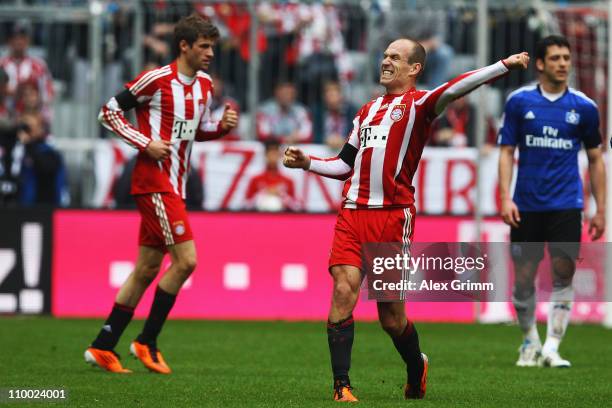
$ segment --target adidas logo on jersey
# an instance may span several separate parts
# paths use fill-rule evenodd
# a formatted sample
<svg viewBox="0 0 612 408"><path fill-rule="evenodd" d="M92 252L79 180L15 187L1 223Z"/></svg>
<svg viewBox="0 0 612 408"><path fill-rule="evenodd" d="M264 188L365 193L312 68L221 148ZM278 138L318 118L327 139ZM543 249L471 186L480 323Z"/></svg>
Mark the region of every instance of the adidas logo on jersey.
<svg viewBox="0 0 612 408"><path fill-rule="evenodd" d="M184 98L187 100L192 100L193 98L191 93L187 93L186 97Z"/></svg>
<svg viewBox="0 0 612 408"><path fill-rule="evenodd" d="M533 112L531 111L529 111L524 117L524 119L526 119L530 120L535 119L535 116Z"/></svg>

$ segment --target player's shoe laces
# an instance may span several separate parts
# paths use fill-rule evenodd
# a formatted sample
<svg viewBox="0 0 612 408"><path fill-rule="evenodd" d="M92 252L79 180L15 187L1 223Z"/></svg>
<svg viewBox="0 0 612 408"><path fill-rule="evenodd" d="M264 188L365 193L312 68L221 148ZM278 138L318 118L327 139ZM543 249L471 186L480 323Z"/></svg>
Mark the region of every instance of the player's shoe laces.
<svg viewBox="0 0 612 408"><path fill-rule="evenodd" d="M153 372L164 374L170 374L171 370L163 358L160 351L155 345L144 344L137 341L133 341L130 346L130 353L142 362L146 368Z"/></svg>
<svg viewBox="0 0 612 408"><path fill-rule="evenodd" d="M421 352L423 360L423 371L420 382L417 387L413 387L408 382L404 387L404 399L423 399L425 395L426 391L426 387L428 370L428 356Z"/></svg>
<svg viewBox="0 0 612 408"><path fill-rule="evenodd" d="M543 367L562 368L567 368L571 367L571 363L567 360L563 359L559 354L558 351L551 351L545 352L543 351L539 360L539 365Z"/></svg>
<svg viewBox="0 0 612 408"><path fill-rule="evenodd" d="M519 357L516 363L516 366L521 367L533 367L537 366L541 353L541 344L525 340L518 350L519 352Z"/></svg>
<svg viewBox="0 0 612 408"><path fill-rule="evenodd" d="M333 400L340 402L356 402L360 401L352 394L352 388L349 381L336 380L334 384L334 391Z"/></svg>
<svg viewBox="0 0 612 408"><path fill-rule="evenodd" d="M132 373L132 371L123 367L121 364L119 355L114 350L105 350L89 347L84 354L85 361L92 365L113 373Z"/></svg>

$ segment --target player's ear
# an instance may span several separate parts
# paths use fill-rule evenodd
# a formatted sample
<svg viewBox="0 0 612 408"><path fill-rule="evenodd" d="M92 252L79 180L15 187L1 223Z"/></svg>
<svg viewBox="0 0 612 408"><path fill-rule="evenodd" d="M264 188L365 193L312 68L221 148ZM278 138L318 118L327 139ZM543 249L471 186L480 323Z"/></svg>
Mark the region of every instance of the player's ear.
<svg viewBox="0 0 612 408"><path fill-rule="evenodd" d="M422 64L417 62L417 63L412 64L411 68L411 74L418 77L419 76L421 75L423 69L423 65Z"/></svg>
<svg viewBox="0 0 612 408"><path fill-rule="evenodd" d="M185 51L186 51L188 47L189 49L189 45L187 41L183 39L179 43L179 49L184 52Z"/></svg>
<svg viewBox="0 0 612 408"><path fill-rule="evenodd" d="M538 58L537 60L536 58L536 68L538 72L542 72L544 69L544 62L543 60Z"/></svg>

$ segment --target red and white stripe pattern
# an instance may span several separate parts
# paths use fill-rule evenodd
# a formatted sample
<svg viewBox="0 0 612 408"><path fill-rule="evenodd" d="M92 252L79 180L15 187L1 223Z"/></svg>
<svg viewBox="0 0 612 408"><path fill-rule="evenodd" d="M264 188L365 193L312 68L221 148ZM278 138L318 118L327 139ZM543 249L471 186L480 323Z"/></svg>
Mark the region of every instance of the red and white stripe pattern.
<svg viewBox="0 0 612 408"><path fill-rule="evenodd" d="M152 193L151 197L155 210L164 238L165 243L168 247L168 245L174 245L174 239L172 234L170 225L166 210L160 193Z"/></svg>
<svg viewBox="0 0 612 408"><path fill-rule="evenodd" d="M205 102L204 116L201 121L201 123L198 136L196 140L201 141L211 140L216 138L221 134L220 123L221 125L222 114L219 118L219 120L213 120L212 117L211 107L212 103L212 89L211 87L206 95ZM206 74L202 72L198 72L198 77L212 81L210 77Z"/></svg>
<svg viewBox="0 0 612 408"><path fill-rule="evenodd" d="M200 71L190 82L177 72L176 62L167 66L144 73L125 87L135 96L139 104L136 108L138 127L133 126L126 118L115 98L111 99L102 109L99 117L104 126L111 130L128 143L141 151L132 178L132 194L139 194L155 192L171 192L185 198L186 177L189 172L189 158L194 140L206 140L221 136L219 122L210 122L210 104L212 100L212 79L206 74ZM143 152L151 141L163 140L172 141L170 157L162 162L155 161ZM176 138L177 131L184 136L183 132L189 128L188 124L192 122L198 124L195 134L188 138ZM173 141L173 128L176 132Z"/></svg>
<svg viewBox="0 0 612 408"><path fill-rule="evenodd" d="M105 127L119 135L130 145L143 151L147 146L150 140L150 139L134 128L125 118L124 114L119 105L115 97L113 97L102 109L98 118Z"/></svg>
<svg viewBox="0 0 612 408"><path fill-rule="evenodd" d="M402 239L402 255L406 255L410 256L410 250L412 231L412 222L413 218L410 208L404 208L403 210L405 219L404 219ZM410 277L409 275L410 273L409 269L403 267L402 272L401 281L408 281ZM400 300L405 300L407 293L403 289L400 293Z"/></svg>
<svg viewBox="0 0 612 408"><path fill-rule="evenodd" d="M154 69L143 74L135 81L127 87L130 92L135 96L146 97L147 93L147 87L154 86L155 81L160 78L171 74L172 72L171 66L167 65L157 69Z"/></svg>
<svg viewBox="0 0 612 408"><path fill-rule="evenodd" d="M484 68L463 74L431 91L418 91L413 88L401 95L384 95L363 106L354 121L354 128L346 142L358 149L352 173L347 172L348 165L342 166L338 157L326 161L318 159L311 160L311 170L328 177L347 179L343 191L345 208L365 208L408 207L414 205L414 188L411 183L430 132L431 123L436 116L441 113L450 101L466 94L484 83L495 80L509 71L501 61Z"/></svg>
<svg viewBox="0 0 612 408"><path fill-rule="evenodd" d="M159 115L154 115L158 112L153 112L153 116L157 116L153 120L157 126L155 128L151 122L149 129L154 130L147 132L144 128L142 132L134 128L130 122L126 120L124 114L115 98L112 98L102 109L98 118L104 126L118 135L125 141L132 146L144 151L150 140L160 140L159 127ZM150 103L154 96L160 96L160 90L158 85L155 81L173 73L169 65L164 67L146 72L140 75L132 84L128 84L127 88L137 99L139 103L144 104L149 102L149 106L160 106L159 98L155 103Z"/></svg>
<svg viewBox="0 0 612 408"><path fill-rule="evenodd" d="M52 77L45 61L39 58L31 56L26 56L21 59L17 59L10 56L0 58L0 66L7 74L9 80L7 87L9 94L14 94L20 85L26 83L32 83L37 85L40 95L42 103L47 106L52 102L54 93Z"/></svg>

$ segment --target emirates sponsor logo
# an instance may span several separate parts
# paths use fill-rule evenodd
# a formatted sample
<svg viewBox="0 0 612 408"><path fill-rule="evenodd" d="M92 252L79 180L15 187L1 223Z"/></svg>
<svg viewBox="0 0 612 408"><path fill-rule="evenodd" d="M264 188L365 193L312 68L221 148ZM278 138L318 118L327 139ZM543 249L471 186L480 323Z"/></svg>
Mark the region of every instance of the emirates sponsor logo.
<svg viewBox="0 0 612 408"><path fill-rule="evenodd" d="M558 138L552 138L547 136L541 137L536 136L528 134L526 137L526 145L529 147L547 148L552 149L568 150L572 150L574 147L573 141L568 139Z"/></svg>

